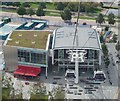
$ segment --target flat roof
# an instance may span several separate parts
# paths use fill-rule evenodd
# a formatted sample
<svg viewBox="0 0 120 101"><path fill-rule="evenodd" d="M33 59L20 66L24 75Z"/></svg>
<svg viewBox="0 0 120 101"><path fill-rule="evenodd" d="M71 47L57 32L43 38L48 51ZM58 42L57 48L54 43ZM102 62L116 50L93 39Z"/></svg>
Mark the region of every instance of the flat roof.
<svg viewBox="0 0 120 101"><path fill-rule="evenodd" d="M15 46L23 47L32 48L42 49L46 49L46 45L48 37L48 35L52 33L53 32L47 31L31 31L27 30L21 31L23 30L19 31L21 30L17 31L18 30L12 32L12 33L7 40L7 41L6 45Z"/></svg>
<svg viewBox="0 0 120 101"><path fill-rule="evenodd" d="M21 25L19 25L7 24L6 24L0 28L0 35L4 35L8 34L14 30L18 27Z"/></svg>
<svg viewBox="0 0 120 101"><path fill-rule="evenodd" d="M97 32L93 29L89 27L79 27L77 28L78 42L78 48L81 49L81 48L84 49L93 49L97 50L101 49L101 47L99 37ZM62 27L60 28L59 28L54 31L53 42L52 48L55 49L72 49L73 47L73 43L75 31L75 27ZM76 40L75 42L75 47L76 45Z"/></svg>
<svg viewBox="0 0 120 101"><path fill-rule="evenodd" d="M39 28L45 24L41 23L37 25L36 24L35 28Z"/></svg>
<svg viewBox="0 0 120 101"><path fill-rule="evenodd" d="M33 23L30 22L26 24L25 27L30 27Z"/></svg>

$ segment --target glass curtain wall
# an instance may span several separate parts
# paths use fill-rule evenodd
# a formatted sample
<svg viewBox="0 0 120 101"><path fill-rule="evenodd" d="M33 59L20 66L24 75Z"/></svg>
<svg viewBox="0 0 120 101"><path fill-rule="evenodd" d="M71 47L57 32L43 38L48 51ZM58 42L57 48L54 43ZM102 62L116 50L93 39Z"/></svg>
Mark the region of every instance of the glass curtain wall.
<svg viewBox="0 0 120 101"><path fill-rule="evenodd" d="M46 64L46 53L45 52L41 52L39 53L26 50L18 50L18 61L23 62L33 63L38 64Z"/></svg>

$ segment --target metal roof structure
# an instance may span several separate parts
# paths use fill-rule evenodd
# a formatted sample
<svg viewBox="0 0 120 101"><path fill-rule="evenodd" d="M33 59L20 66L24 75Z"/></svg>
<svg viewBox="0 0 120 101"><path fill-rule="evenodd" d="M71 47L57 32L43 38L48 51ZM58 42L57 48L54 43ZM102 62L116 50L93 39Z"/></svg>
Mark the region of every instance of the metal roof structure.
<svg viewBox="0 0 120 101"><path fill-rule="evenodd" d="M77 28L78 42L78 48L81 49L89 49L100 50L101 48L101 46L98 33L93 29L89 27L79 27ZM72 49L73 47L73 43L75 31L75 27L62 27L57 29L52 33L54 34L53 38L53 42L52 47L54 49ZM76 42L75 45L76 47Z"/></svg>

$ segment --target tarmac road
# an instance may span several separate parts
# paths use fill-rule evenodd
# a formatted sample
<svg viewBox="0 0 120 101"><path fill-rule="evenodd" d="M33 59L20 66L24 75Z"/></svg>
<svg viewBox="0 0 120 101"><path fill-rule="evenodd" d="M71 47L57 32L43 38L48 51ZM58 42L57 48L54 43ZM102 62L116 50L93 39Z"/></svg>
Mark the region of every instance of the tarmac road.
<svg viewBox="0 0 120 101"><path fill-rule="evenodd" d="M42 16L41 19L48 20L50 22L65 22L60 18L62 17L50 16ZM13 18L20 18L21 16L20 17L17 13L5 12L1 12L0 14L0 18L7 16ZM79 22L81 25L84 21L85 22L88 24L92 25L96 25L96 21L94 20L80 19L79 18ZM32 18L40 19L41 18L35 15L33 15ZM78 19L74 18L71 18L73 19L70 21L74 22ZM29 17L31 16L25 15L23 17L27 18L31 18Z"/></svg>

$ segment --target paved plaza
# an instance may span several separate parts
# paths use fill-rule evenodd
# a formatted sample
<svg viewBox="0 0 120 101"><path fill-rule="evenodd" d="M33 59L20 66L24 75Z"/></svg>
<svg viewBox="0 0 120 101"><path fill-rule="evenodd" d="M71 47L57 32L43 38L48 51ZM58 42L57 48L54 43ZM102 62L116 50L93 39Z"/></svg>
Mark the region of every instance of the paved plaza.
<svg viewBox="0 0 120 101"><path fill-rule="evenodd" d="M61 72L60 75L57 75L54 73L58 71L56 70L57 71L49 70L48 73L48 77L46 80L45 75L46 74L41 74L40 81L43 82L46 87L46 91L48 95L48 92L53 90L53 88L61 86L65 92L65 98L68 99L102 99L117 99L118 97L118 64L116 64L116 61L118 61L117 55L118 53L115 48L115 44L113 43L109 43L108 42L107 47L109 51L109 54L110 64L108 68L105 67L104 61L102 61L102 66L101 66L107 78L106 77L106 81L99 84L98 84L91 80L89 80L86 78L79 78L79 84L75 84L70 82L66 82L64 72ZM22 80L14 78L13 74L9 73L6 73L6 75L12 78L13 86L17 94L21 92L22 94L22 98L25 99L30 99L31 91L31 90L33 86L36 82L36 81L27 81L27 82L29 82L29 85L26 85L25 82L26 82L25 80ZM3 65L3 55L4 54L0 54L0 62L1 68ZM3 41L1 39L0 41L0 52L2 53L2 45ZM72 95L72 98L71 97Z"/></svg>

